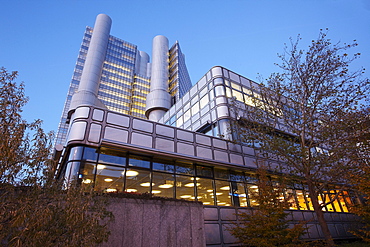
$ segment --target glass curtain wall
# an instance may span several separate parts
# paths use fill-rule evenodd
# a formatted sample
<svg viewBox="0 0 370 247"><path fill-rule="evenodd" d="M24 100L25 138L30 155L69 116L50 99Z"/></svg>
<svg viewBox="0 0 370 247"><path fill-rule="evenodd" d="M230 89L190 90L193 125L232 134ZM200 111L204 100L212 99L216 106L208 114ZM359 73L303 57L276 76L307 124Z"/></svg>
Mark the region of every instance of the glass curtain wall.
<svg viewBox="0 0 370 247"><path fill-rule="evenodd" d="M238 171L220 167L214 167L193 162L166 159L162 157L151 157L140 155L136 155L126 152L104 149L98 150L87 147L77 146L71 148L68 161L63 174L65 178L71 180L75 178L84 186L88 187L92 186L96 191L105 192L149 193L155 196L199 201L206 205L249 207L259 206L257 202L253 197L258 193L257 178L253 172ZM301 183L297 182L288 186L282 195L289 199L292 210L313 210L307 190ZM333 189L318 197L321 202L330 201L334 198L333 202L327 205L325 211L338 212L347 212L352 203L349 193ZM335 199L336 194L340 195Z"/></svg>

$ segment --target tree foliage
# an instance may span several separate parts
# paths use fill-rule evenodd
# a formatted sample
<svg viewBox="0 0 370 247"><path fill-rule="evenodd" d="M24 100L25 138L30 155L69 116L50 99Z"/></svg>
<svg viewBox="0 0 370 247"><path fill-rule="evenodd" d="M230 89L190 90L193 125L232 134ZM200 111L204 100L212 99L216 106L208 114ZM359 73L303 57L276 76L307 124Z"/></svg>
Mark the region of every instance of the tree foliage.
<svg viewBox="0 0 370 247"><path fill-rule="evenodd" d="M323 208L337 197L324 196L333 188L337 191L344 190L343 186L338 187L338 185L348 183L343 174L349 171L357 161L353 159L354 155L359 150L356 142L352 141L355 137L353 132L347 130L353 128L354 121L346 121L349 114L363 109L366 97L369 92L369 80L362 77L363 69L354 72L350 71L349 66L360 54L348 55L347 50L356 46L356 42L349 44L332 43L327 37L327 31L320 31L319 37L311 43L306 51L299 48L300 37L295 41L291 40L290 47L286 46L283 54L279 56L282 62L279 67L283 72L272 74L261 87L252 88L258 97L253 100L253 104L244 106L239 103L235 110L235 114L240 117L232 126L232 130L240 136L243 142L256 146L267 155L277 157L283 164L278 171L300 177L307 186L311 203L329 245L335 245L323 215ZM330 199L325 201L325 197Z"/></svg>
<svg viewBox="0 0 370 247"><path fill-rule="evenodd" d="M230 231L244 246L269 247L278 246L306 246L306 243L299 238L305 233L304 222L289 226L290 221L287 218L289 213L285 210L289 209L290 204L289 202L290 198L284 197L284 191L286 187L283 181L276 182L270 181L270 180L265 169L258 169L258 180L257 184L258 188L258 192L252 194L252 199L256 201L259 205L253 212L253 214L244 212L237 213L238 221Z"/></svg>
<svg viewBox="0 0 370 247"><path fill-rule="evenodd" d="M24 83L18 84L15 81L18 72L9 72L4 68L0 68L0 75L0 197L0 246L90 246L107 240L109 233L106 226L108 221L112 217L111 213L106 210L107 200L91 191L87 193L73 183L68 190L64 190L60 183L54 179L55 163L50 159L53 134L44 132L41 126L41 119L30 123L21 117L22 109L28 100L24 92Z"/></svg>

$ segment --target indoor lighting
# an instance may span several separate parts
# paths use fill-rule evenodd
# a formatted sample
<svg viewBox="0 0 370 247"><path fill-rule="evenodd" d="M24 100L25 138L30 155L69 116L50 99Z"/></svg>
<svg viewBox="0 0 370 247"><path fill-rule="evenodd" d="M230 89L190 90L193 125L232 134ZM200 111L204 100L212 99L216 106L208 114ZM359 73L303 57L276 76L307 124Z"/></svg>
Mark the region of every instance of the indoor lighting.
<svg viewBox="0 0 370 247"><path fill-rule="evenodd" d="M217 193L215 194L217 195L222 195L224 193L219 192Z"/></svg>
<svg viewBox="0 0 370 247"><path fill-rule="evenodd" d="M105 192L115 192L118 190L113 188L109 188L105 190L107 191Z"/></svg>
<svg viewBox="0 0 370 247"><path fill-rule="evenodd" d="M191 198L191 195L183 195L181 196L180 197L180 198L187 199L187 198Z"/></svg>
<svg viewBox="0 0 370 247"><path fill-rule="evenodd" d="M195 180L199 180L201 178L197 177L196 176ZM194 180L194 177L189 178L192 180Z"/></svg>
<svg viewBox="0 0 370 247"><path fill-rule="evenodd" d="M104 181L107 182L112 182L114 180L111 178L105 178Z"/></svg>
<svg viewBox="0 0 370 247"><path fill-rule="evenodd" d="M150 182L145 182L143 183L139 184L143 187L150 187ZM152 185L155 185L153 182Z"/></svg>
<svg viewBox="0 0 370 247"><path fill-rule="evenodd" d="M248 187L252 189L257 189L259 187L255 185Z"/></svg>
<svg viewBox="0 0 370 247"><path fill-rule="evenodd" d="M126 189L126 192L137 192L137 189Z"/></svg>
<svg viewBox="0 0 370 247"><path fill-rule="evenodd" d="M162 192L159 190L152 190L152 194L158 194Z"/></svg>
<svg viewBox="0 0 370 247"><path fill-rule="evenodd" d="M230 187L228 186L223 186L225 187L221 187L220 190L230 190Z"/></svg>
<svg viewBox="0 0 370 247"><path fill-rule="evenodd" d="M207 192L214 192L212 191L214 190L211 189L207 190Z"/></svg>
<svg viewBox="0 0 370 247"><path fill-rule="evenodd" d="M86 184L88 184L92 182L92 180L90 179L84 179L82 182Z"/></svg>
<svg viewBox="0 0 370 247"><path fill-rule="evenodd" d="M132 170L128 170L127 172L126 170L126 176L130 177L137 176L139 173L136 171Z"/></svg>
<svg viewBox="0 0 370 247"><path fill-rule="evenodd" d="M99 165L101 164L97 165L97 169L100 170L104 169L107 167L104 165Z"/></svg>
<svg viewBox="0 0 370 247"><path fill-rule="evenodd" d="M160 188L171 188L174 186L171 184L163 184L161 185L157 186Z"/></svg>

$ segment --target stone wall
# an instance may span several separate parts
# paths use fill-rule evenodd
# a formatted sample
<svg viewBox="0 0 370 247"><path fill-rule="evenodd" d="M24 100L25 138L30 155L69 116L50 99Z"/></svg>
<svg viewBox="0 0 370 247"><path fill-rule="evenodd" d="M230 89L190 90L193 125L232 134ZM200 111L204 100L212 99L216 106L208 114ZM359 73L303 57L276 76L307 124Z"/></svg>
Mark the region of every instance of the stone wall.
<svg viewBox="0 0 370 247"><path fill-rule="evenodd" d="M149 246L162 247L169 247L173 246L180 247L196 247L205 246L204 219L204 211L203 204L192 202L154 200L119 198L113 198L108 208L115 215L115 221L110 223L109 227L111 234L108 242L101 245L103 247L145 247Z"/></svg>

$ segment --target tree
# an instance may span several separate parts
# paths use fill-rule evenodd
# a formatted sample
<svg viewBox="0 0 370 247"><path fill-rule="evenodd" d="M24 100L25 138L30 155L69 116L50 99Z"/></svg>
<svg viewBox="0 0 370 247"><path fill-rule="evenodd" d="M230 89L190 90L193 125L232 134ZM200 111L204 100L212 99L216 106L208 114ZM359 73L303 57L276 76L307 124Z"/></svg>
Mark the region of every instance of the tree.
<svg viewBox="0 0 370 247"><path fill-rule="evenodd" d="M334 194L345 189L344 184L348 182L343 175L355 162L353 154L358 151L358 146L352 141L354 132L348 131L352 126L353 121L345 121L348 115L363 108L364 100L369 91L369 80L362 77L363 69L350 73L349 66L352 61L359 57L359 52L351 56L345 51L357 45L356 41L352 44L333 44L327 37L327 31L321 30L317 39L312 41L306 52L298 48L300 37L295 41L291 40L291 47L285 46L285 52L279 56L283 62L279 66L282 72L273 74L260 86L252 89L257 97L253 100L253 104L245 105L238 103L235 109L235 115L240 117L232 125L232 131L240 136L241 141L257 148L269 155L278 158L282 164L279 171L299 177L307 187L310 200L328 244L334 246L333 240L323 214L323 208L337 198Z"/></svg>
<svg viewBox="0 0 370 247"><path fill-rule="evenodd" d="M357 161L352 172L348 174L349 180L353 189L362 197L362 200L354 205L351 211L362 218L362 227L356 231L351 232L355 235L370 243L370 156L369 158L370 150L370 107L362 111L356 112L348 116L347 121L352 121L353 123L351 131L354 138L352 140L354 144L358 146L358 152L354 154L353 160L357 160Z"/></svg>
<svg viewBox="0 0 370 247"><path fill-rule="evenodd" d="M64 190L60 183L54 179L55 164L50 158L51 151L52 133L45 133L41 126L41 120L36 120L30 124L21 116L22 108L29 99L25 96L23 83L18 85L15 81L18 72L9 72L4 68L0 68L0 173L0 245L5 246L88 246L107 240L109 233L106 226L112 215L106 209L107 200L103 197L96 195L93 191L85 192L78 185L71 185L68 190Z"/></svg>
<svg viewBox="0 0 370 247"><path fill-rule="evenodd" d="M286 219L289 213L288 214L285 210L289 209L290 203L289 204L290 198L284 197L284 191L286 187L284 181L271 181L269 178L265 169L261 169L257 170L258 178L257 184L258 188L258 192L252 194L252 199L259 205L253 212L253 214L242 212L237 214L238 219L238 223L235 223L233 228L230 229L231 234L235 236L245 246L267 247L280 246L306 246L305 242L299 239L305 232L304 223L297 224L289 228L290 221Z"/></svg>

